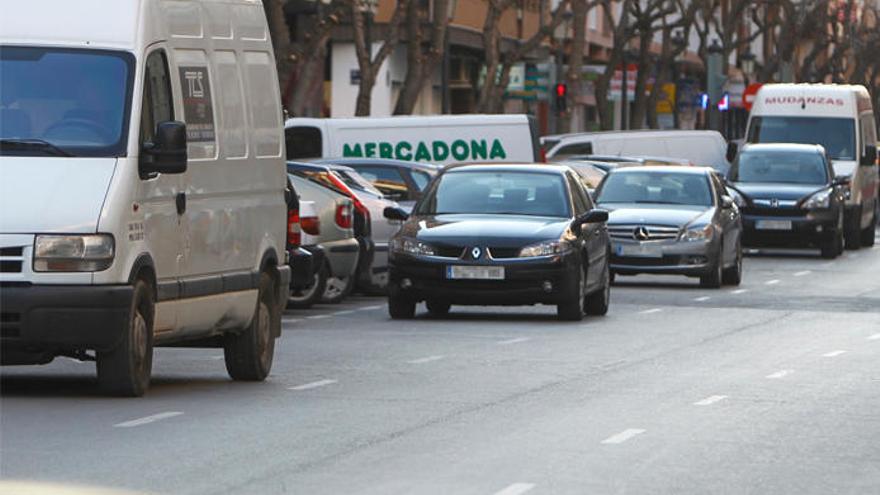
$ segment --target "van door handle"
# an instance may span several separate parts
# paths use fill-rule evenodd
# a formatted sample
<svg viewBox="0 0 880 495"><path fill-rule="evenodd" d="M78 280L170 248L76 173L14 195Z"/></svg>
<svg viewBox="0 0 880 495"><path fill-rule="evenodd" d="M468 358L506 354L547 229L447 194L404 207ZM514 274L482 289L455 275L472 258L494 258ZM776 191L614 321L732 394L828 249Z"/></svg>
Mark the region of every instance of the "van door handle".
<svg viewBox="0 0 880 495"><path fill-rule="evenodd" d="M177 211L178 215L182 215L186 210L186 194L182 192L177 194L175 199Z"/></svg>

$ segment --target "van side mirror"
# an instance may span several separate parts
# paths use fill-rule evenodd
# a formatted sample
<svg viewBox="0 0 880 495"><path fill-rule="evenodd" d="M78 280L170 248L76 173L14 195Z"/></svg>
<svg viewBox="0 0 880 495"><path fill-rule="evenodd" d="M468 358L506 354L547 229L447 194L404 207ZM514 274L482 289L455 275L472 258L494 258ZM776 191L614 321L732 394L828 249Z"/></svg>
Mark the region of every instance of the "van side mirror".
<svg viewBox="0 0 880 495"><path fill-rule="evenodd" d="M393 220L405 221L409 216L406 211L399 207L388 206L383 210L383 214L386 219Z"/></svg>
<svg viewBox="0 0 880 495"><path fill-rule="evenodd" d="M167 121L157 124L153 142L142 143L140 162L140 170L142 174L162 173L167 174L177 174L184 173L187 169L187 147L186 124L178 121Z"/></svg>
<svg viewBox="0 0 880 495"><path fill-rule="evenodd" d="M732 142L728 142L726 153L726 160L732 163L735 159L738 152L738 147L736 143Z"/></svg>
<svg viewBox="0 0 880 495"><path fill-rule="evenodd" d="M869 144L865 146L864 153L860 161L860 166L870 166L874 165L877 161L877 146L873 144Z"/></svg>

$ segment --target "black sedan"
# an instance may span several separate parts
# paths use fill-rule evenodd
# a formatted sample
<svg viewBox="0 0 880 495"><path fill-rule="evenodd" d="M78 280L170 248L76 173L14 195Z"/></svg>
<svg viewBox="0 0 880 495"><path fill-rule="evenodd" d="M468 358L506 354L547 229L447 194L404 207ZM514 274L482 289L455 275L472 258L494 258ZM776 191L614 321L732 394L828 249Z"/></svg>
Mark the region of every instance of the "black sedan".
<svg viewBox="0 0 880 495"><path fill-rule="evenodd" d="M611 268L615 274L632 275L641 273L674 274L699 277L702 286L716 288L724 284L738 285L742 277L742 224L739 211L732 198L726 194L723 178L710 168L695 167L645 166L614 169L606 178L595 193L598 205L611 211L608 226L613 246Z"/></svg>
<svg viewBox="0 0 880 495"><path fill-rule="evenodd" d="M842 253L844 248L844 206L847 180L835 178L830 158L822 146L801 144L753 144L745 146L728 172L728 179L740 202L743 216L745 246L767 246L819 247L823 257L831 259Z"/></svg>
<svg viewBox="0 0 880 495"><path fill-rule="evenodd" d="M392 318L413 318L417 302L425 301L429 312L434 316L447 314L451 305L510 305L545 304L556 305L559 319L580 320L584 313L601 316L607 312L610 294L609 245L606 228L607 212L596 209L573 171L566 166L530 165L467 165L448 168L433 182L397 235L392 238L390 252L389 312ZM390 207L385 214L390 218L406 219L406 212Z"/></svg>

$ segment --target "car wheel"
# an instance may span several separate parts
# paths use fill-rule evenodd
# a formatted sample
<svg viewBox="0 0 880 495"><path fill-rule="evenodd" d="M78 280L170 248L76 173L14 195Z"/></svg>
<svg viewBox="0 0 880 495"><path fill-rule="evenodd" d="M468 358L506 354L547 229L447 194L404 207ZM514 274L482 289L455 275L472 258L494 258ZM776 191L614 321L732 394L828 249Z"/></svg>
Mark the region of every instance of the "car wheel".
<svg viewBox="0 0 880 495"><path fill-rule="evenodd" d="M721 250L719 251L716 262L710 270L710 272L700 277L700 286L707 288L720 288L722 284L723 273L722 272L723 259Z"/></svg>
<svg viewBox="0 0 880 495"><path fill-rule="evenodd" d="M736 286L740 285L742 278L742 270L743 260L742 247L739 240L736 247L736 259L734 265L723 270L722 279L723 284Z"/></svg>
<svg viewBox="0 0 880 495"><path fill-rule="evenodd" d="M258 299L254 315L250 323L243 332L226 334L224 338L224 352L225 362L228 373L232 379L242 381L263 381L268 375L272 366L274 354L275 336L280 330L280 320L276 313L273 278L265 272L260 275Z"/></svg>
<svg viewBox="0 0 880 495"><path fill-rule="evenodd" d="M860 225L861 211L861 207L857 207L853 211L850 219L846 226L845 233L845 237L846 249L855 250L860 248L862 239Z"/></svg>
<svg viewBox="0 0 880 495"><path fill-rule="evenodd" d="M325 290L327 280L329 276L329 267L325 264L314 274L312 283L307 288L297 291L291 291L288 301L288 306L293 308L304 309L310 308L314 304L319 301Z"/></svg>
<svg viewBox="0 0 880 495"><path fill-rule="evenodd" d="M442 317L448 315L451 308L451 303L444 301L434 299L430 299L426 301L426 306L431 316L436 317Z"/></svg>
<svg viewBox="0 0 880 495"><path fill-rule="evenodd" d="M585 297L584 302L584 309L586 314L594 316L602 316L606 315L609 307L610 299L610 289L613 275L607 265L603 273L603 285L601 289Z"/></svg>
<svg viewBox="0 0 880 495"><path fill-rule="evenodd" d="M108 394L133 397L143 396L149 386L152 365L153 349L152 345L154 309L153 293L149 285L144 280L137 280L134 285L134 290L131 310L126 328L121 329L122 337L117 347L109 351L96 353L96 364L99 387Z"/></svg>
<svg viewBox="0 0 880 495"><path fill-rule="evenodd" d="M352 292L355 282L354 276L348 276L339 278L335 277L331 277L327 278L325 289L322 298L322 302L333 304L339 303L344 299Z"/></svg>
<svg viewBox="0 0 880 495"><path fill-rule="evenodd" d="M826 259L834 259L844 252L844 225L843 212L841 211L837 222L837 226L831 238L823 242L820 246L821 256Z"/></svg>
<svg viewBox="0 0 880 495"><path fill-rule="evenodd" d="M568 321L579 321L583 319L584 311L583 303L584 295L583 276L579 276L576 288L576 293L569 296L567 301L557 305L557 316L559 320ZM581 268L580 272L582 273L583 269Z"/></svg>
<svg viewBox="0 0 880 495"><path fill-rule="evenodd" d="M861 245L868 247L874 246L875 242L875 231L877 226L878 220L875 212L871 222L866 229L862 230L861 235ZM876 207L875 210L876 213Z"/></svg>
<svg viewBox="0 0 880 495"><path fill-rule="evenodd" d="M414 318L416 304L413 300L400 295L392 294L388 298L388 306L389 314L392 319L410 319Z"/></svg>

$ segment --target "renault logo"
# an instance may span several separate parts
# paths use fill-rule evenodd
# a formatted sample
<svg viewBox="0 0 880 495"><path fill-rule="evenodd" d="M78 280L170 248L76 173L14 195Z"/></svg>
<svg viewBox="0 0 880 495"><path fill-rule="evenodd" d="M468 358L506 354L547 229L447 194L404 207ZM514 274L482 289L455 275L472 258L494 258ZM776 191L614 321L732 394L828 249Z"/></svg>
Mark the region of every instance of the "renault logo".
<svg viewBox="0 0 880 495"><path fill-rule="evenodd" d="M633 236L636 240L643 241L647 240L651 237L647 228L643 226L639 226L634 229Z"/></svg>
<svg viewBox="0 0 880 495"><path fill-rule="evenodd" d="M471 251L472 258L475 259L479 259L482 253L481 249L478 247L473 247Z"/></svg>

